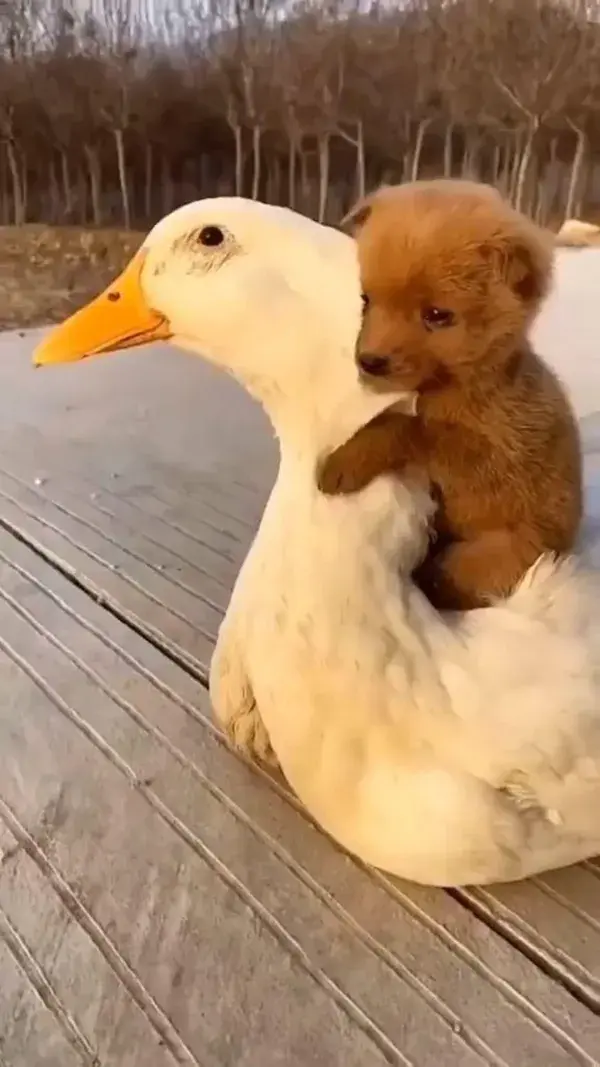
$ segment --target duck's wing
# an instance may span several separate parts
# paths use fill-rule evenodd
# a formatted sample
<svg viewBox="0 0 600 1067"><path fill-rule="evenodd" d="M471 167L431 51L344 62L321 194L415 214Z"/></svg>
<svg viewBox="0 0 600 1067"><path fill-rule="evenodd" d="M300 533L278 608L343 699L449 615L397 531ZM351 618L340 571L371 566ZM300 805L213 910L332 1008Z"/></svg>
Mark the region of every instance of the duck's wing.
<svg viewBox="0 0 600 1067"><path fill-rule="evenodd" d="M574 559L559 562L545 558L532 568L519 589L508 600L489 609L471 612L457 619L459 661L450 645L437 660L455 711L457 749L462 756L465 769L496 785L520 775L533 779L539 776L566 777L582 758L597 763L600 788L600 572Z"/></svg>

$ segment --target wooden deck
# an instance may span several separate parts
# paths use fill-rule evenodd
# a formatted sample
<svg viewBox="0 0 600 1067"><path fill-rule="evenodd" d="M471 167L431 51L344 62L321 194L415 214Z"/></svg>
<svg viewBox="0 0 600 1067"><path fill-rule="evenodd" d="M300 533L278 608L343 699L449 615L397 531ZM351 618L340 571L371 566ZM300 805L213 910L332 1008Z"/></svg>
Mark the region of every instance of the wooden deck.
<svg viewBox="0 0 600 1067"><path fill-rule="evenodd" d="M275 455L263 418L235 386L184 354L156 350L32 374L28 361L32 338L0 340L0 1067L161 1067L180 1063L203 1067L430 1067L559 1067L600 1064L600 865L593 862L520 885L489 891L445 892L421 889L366 870L331 844L306 818L284 788L229 753L211 719L205 679L217 626L273 476Z"/></svg>

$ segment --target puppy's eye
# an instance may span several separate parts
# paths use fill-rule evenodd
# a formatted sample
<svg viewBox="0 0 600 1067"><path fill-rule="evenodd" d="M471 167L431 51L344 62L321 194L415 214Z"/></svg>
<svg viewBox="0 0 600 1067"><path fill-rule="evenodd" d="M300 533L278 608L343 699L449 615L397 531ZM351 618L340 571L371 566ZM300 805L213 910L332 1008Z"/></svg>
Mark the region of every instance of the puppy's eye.
<svg viewBox="0 0 600 1067"><path fill-rule="evenodd" d="M370 300L367 294L363 292L361 295L362 307L364 312L369 306L370 302Z"/></svg>
<svg viewBox="0 0 600 1067"><path fill-rule="evenodd" d="M453 312L447 309L443 309L438 307L431 306L423 308L421 314L422 320L427 329L431 330L440 329L453 325L455 320Z"/></svg>
<svg viewBox="0 0 600 1067"><path fill-rule="evenodd" d="M220 227L212 225L207 225L201 229L198 235L198 242L205 247L216 247L222 244L225 239L224 231Z"/></svg>

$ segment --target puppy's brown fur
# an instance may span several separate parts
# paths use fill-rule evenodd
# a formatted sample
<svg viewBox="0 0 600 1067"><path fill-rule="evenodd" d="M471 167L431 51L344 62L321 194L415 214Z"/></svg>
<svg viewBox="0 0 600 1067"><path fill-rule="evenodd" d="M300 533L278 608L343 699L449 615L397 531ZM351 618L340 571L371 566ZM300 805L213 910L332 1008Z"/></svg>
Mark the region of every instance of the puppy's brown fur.
<svg viewBox="0 0 600 1067"><path fill-rule="evenodd" d="M413 389L418 395L416 417L387 411L324 461L318 482L325 493L355 492L386 470L427 479L440 503L430 553L415 577L436 607L451 609L470 609L509 593L542 552L566 553L573 547L582 514L581 463L578 429L570 404L557 378L529 347L526 334L550 287L553 255L552 238L510 207L492 188L474 183L439 180L385 188L358 205L346 222L357 238L365 305L364 320L357 348L357 361L374 365L377 373L362 374L368 387L380 390Z"/></svg>

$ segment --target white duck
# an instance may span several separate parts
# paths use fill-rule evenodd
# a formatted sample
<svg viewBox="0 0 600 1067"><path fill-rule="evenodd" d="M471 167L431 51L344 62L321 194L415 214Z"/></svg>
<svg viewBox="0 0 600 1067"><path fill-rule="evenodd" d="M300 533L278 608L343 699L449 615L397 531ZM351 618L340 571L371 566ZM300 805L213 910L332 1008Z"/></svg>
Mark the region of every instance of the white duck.
<svg viewBox="0 0 600 1067"><path fill-rule="evenodd" d="M220 635L212 667L211 692L217 716L234 742L255 754L264 753L268 738L285 775L307 808L335 839L366 862L421 883L452 885L517 879L600 853L600 604L595 574L579 574L573 562L539 561L507 603L452 619L439 617L408 578L424 547L429 500L386 475L358 495L327 499L316 490L315 471L319 459L395 399L363 392L355 373L353 350L362 312L355 245L348 237L282 209L234 199L215 199L188 205L160 221L128 268L109 290L49 335L36 352L36 364L64 362L166 336L232 372L264 406L280 439L280 471L256 538L239 577Z"/></svg>

